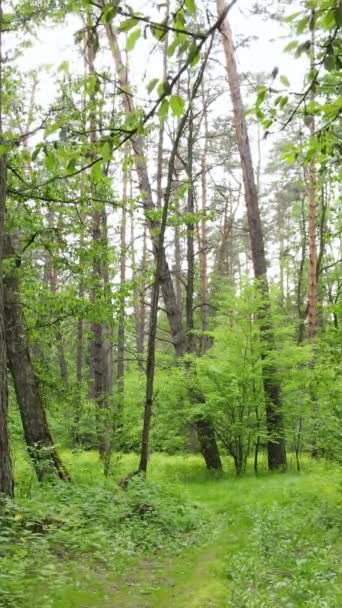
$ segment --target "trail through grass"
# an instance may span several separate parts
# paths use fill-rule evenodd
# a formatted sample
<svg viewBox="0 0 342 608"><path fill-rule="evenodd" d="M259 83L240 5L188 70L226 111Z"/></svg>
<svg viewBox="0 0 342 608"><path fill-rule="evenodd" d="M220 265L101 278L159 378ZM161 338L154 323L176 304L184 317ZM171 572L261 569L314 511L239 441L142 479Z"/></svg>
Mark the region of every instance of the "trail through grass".
<svg viewBox="0 0 342 608"><path fill-rule="evenodd" d="M61 546L52 552L64 581L55 586L51 580L45 585L40 582L30 587L32 607L53 608L272 608L321 608L339 608L342 604L341 579L341 512L338 471L322 464L313 464L303 474L263 475L257 478L250 476L238 479L229 474L217 479L206 475L198 458L155 456L151 464L151 484L160 484L158 492L170 486L180 499L195 504L194 512L198 520L193 529L177 522L178 511L173 523L184 527L177 537L163 530L161 537L150 535L148 520L145 529L133 528L133 534L145 534L146 544L142 551L117 553L117 559L108 560L108 538L98 538L98 548L87 553L82 543L82 556L76 542L72 549ZM74 477L79 484L98 484L99 471L94 456L90 454L69 457ZM135 457L124 457L117 465L117 475L133 469ZM131 535L122 539L123 546L132 542ZM16 604L2 604L0 595L0 606L12 607ZM109 513L106 505L102 508L107 518ZM141 496L141 505L150 498ZM106 536L112 532L107 528ZM189 516L186 510L182 516Z"/></svg>

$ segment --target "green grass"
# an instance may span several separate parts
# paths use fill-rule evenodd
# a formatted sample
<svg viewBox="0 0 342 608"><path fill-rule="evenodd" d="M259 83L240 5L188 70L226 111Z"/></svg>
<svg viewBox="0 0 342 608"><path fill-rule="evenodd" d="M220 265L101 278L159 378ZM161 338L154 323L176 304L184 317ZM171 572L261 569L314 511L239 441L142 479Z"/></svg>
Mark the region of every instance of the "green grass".
<svg viewBox="0 0 342 608"><path fill-rule="evenodd" d="M155 455L151 460L148 486L138 482L127 494L116 489L116 480L135 468L138 459L133 455L115 457L113 464L113 478L104 481L96 454L90 453L73 454L63 453L74 478L72 488L40 488L28 474L27 465L22 458L17 458L18 498L16 510L11 516L18 530L6 542L11 555L0 558L0 573L5 575L4 566L10 571L7 579L0 576L5 592L0 598L0 606L6 608L36 607L47 608L165 608L169 607L186 608L337 608L342 605L341 578L341 512L339 471L325 464L307 461L300 475L294 472L276 475L263 473L256 478L250 473L237 480L227 465L228 472L217 479L208 475L198 457L190 457ZM43 534L33 534L20 522L45 518L52 521Z"/></svg>

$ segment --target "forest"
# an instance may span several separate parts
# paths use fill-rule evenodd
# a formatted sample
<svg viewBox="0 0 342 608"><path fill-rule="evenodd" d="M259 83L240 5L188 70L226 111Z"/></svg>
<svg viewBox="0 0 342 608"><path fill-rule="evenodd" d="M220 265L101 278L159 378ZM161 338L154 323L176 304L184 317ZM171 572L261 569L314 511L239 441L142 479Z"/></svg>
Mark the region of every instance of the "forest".
<svg viewBox="0 0 342 608"><path fill-rule="evenodd" d="M342 604L342 373L342 121L342 0L151 0L0 0L0 608L339 608Z"/></svg>

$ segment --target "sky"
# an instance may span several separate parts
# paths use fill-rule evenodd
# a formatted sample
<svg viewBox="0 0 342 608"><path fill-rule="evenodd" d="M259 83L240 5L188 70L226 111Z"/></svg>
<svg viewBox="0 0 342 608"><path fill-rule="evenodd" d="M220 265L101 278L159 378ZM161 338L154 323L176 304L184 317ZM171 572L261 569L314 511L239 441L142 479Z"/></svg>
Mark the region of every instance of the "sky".
<svg viewBox="0 0 342 608"><path fill-rule="evenodd" d="M249 0L238 0L229 15L231 25L237 47L237 57L238 67L241 74L264 72L268 76L277 65L279 73L288 76L292 90L300 90L302 86L304 67L302 62L294 59L282 51L288 42L285 34L288 29L271 19L251 14L250 10L253 3ZM75 46L74 34L83 25L77 16L69 16L64 24L45 26L38 30L36 37L32 40L32 44L18 60L18 66L23 72L34 70L39 73L39 83L36 95L36 102L45 108L53 101L56 92L55 75L56 66L67 61L72 72L83 74L84 62ZM161 61L159 52L151 53L151 36L147 41L140 39L130 57L130 76L137 88L139 96L146 97L146 84L152 78L161 75ZM162 18L163 12L158 10L147 0L135 0L133 8L142 10L144 14L150 15L157 20ZM269 155L277 136L275 135L262 143L262 167L266 166ZM215 55L217 74L225 78L223 50ZM214 0L198 0L198 4L204 2L211 15L211 24L216 20L216 4ZM113 70L112 60L108 52L102 52L99 58L102 64ZM256 129L251 128L250 133L253 154L256 164L257 160ZM224 99L217 100L217 114L221 112L223 103L229 104L229 95L227 87L226 103ZM252 37L249 45L241 46L240 41ZM245 207L241 205L240 217Z"/></svg>
<svg viewBox="0 0 342 608"><path fill-rule="evenodd" d="M288 41L284 35L284 29L274 21L250 14L251 0L239 0L230 12L230 20L236 42L242 38L253 37L252 43L246 48L239 46L237 53L238 63L241 73L250 72L260 72L271 73L274 67L278 65L280 72L288 76L295 87L301 87L303 75L303 63L282 52ZM22 70L38 70L40 74L40 83L37 100L44 105L49 103L53 98L55 90L53 76L45 73L44 68L68 61L75 71L83 71L83 62L75 51L74 34L80 26L80 21L76 16L72 16L63 24L46 26L38 30L37 36L32 45L19 60L18 64ZM148 65L148 71L153 74L158 70L160 63L156 54L151 56L146 41L139 40L132 54L131 65L131 74L137 86ZM135 0L134 6L140 6L144 13L158 18L159 11L151 10L151 3L147 0ZM210 0L204 3L212 14L212 23L216 15L215 2Z"/></svg>

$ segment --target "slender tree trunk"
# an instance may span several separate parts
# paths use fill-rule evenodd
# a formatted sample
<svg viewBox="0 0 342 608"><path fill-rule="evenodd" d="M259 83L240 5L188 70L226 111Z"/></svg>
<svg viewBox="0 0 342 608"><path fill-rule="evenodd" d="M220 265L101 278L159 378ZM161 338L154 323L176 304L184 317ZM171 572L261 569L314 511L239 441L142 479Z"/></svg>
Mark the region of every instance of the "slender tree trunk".
<svg viewBox="0 0 342 608"><path fill-rule="evenodd" d="M8 428L8 401L7 378L6 355L5 329L4 318L3 284L2 269L4 230L4 224L6 193L6 157L2 154L0 157L0 501L3 494L10 497L14 496L14 482L10 454ZM0 49L0 78L2 65L1 62L1 46ZM0 137L1 135L1 107L0 109ZM2 17L1 4L0 6L0 17ZM0 80L0 97L2 92ZM0 43L1 41L1 32L0 34Z"/></svg>
<svg viewBox="0 0 342 608"><path fill-rule="evenodd" d="M108 348L108 332L103 322L95 320L91 325L92 339L90 353L90 364L93 388L93 397L97 405L97 429L99 454L104 463L105 471L108 470L111 448L111 438L110 391L109 387L110 379ZM106 241L105 210L102 204L94 203L91 228L92 238L94 248L92 269L93 281L93 287L91 291L91 300L94 305L94 312L96 312L95 305L101 306L108 285L105 280L107 260L105 259ZM87 31L86 56L88 73L92 77L96 77L95 63L96 45L92 24L88 18ZM89 141L91 149L90 154L95 155L97 140L96 98L94 92L90 96L90 109L89 122L90 132ZM96 186L91 182L91 187L94 191Z"/></svg>
<svg viewBox="0 0 342 608"><path fill-rule="evenodd" d="M302 242L301 243L301 256L298 275L298 280L296 290L296 298L298 319L297 338L297 344L301 344L304 340L305 334L305 320L307 312L303 306L303 282L305 263L307 243L306 227L305 216L305 204L304 199L301 202L301 222L302 226L301 235Z"/></svg>
<svg viewBox="0 0 342 608"><path fill-rule="evenodd" d="M165 118L160 118L159 129L158 149L157 158L157 207L161 209L163 196L162 189L163 167L164 141L165 122ZM165 83L167 79L167 63L168 55L167 57L168 45L168 33L167 31L164 38L163 53L163 74L162 79ZM170 0L166 0L165 7L165 22L168 22L170 9Z"/></svg>
<svg viewBox="0 0 342 608"><path fill-rule="evenodd" d="M65 354L64 348L63 337L59 323L55 329L55 335L57 347L57 351L58 361L60 372L60 377L65 386L68 382L68 369ZM48 267L47 269L47 273L50 290L52 294L56 295L58 290L58 273L52 258L50 255L48 255L46 261ZM49 216L49 228L53 230L54 224L54 215L50 211Z"/></svg>
<svg viewBox="0 0 342 608"><path fill-rule="evenodd" d="M144 372L143 358L144 356L144 335L145 331L144 326L145 309L144 302L144 279L142 287L139 287L136 280L137 272L135 244L134 213L132 208L131 213L130 233L131 235L131 254L132 272L134 280L133 295L134 323L135 321L135 334L136 352L139 369ZM143 258L146 250L145 243L145 229L144 227ZM142 267L142 276L144 277L144 272Z"/></svg>
<svg viewBox="0 0 342 608"><path fill-rule="evenodd" d="M317 198L316 170L315 159L312 159L309 164L308 171L308 230L309 252L309 275L308 298L308 339L314 342L317 334L318 326L317 305L318 301L317 284L318 275L317 268L317 253L316 230ZM311 385L310 392L311 403L312 427L313 432L311 454L315 458L319 456L319 450L317 446L317 438L319 435L318 402L316 393L314 387ZM311 69L315 69L315 30L313 27L311 38ZM315 118L312 114L309 129L310 137L314 138L315 130ZM310 367L314 370L316 362L316 353L314 349ZM315 93L312 88L311 95L311 102L314 103L315 99ZM312 19L315 20L315 13L312 9Z"/></svg>
<svg viewBox="0 0 342 608"><path fill-rule="evenodd" d="M194 261L194 215L195 211L194 206L194 194L193 171L193 119L192 110L190 110L189 115L188 129L187 154L188 191L187 196L187 213L188 217L186 230L187 234L187 272L186 295L186 323L187 345L187 350L189 353L194 352L195 348L194 331L194 318L193 314L194 300L194 280L195 276Z"/></svg>
<svg viewBox="0 0 342 608"><path fill-rule="evenodd" d="M173 342L177 356L183 356L186 349L186 338L182 323L181 312L178 307L171 274L167 260L164 245L161 253L162 261L161 281L160 286L166 310L171 332ZM154 252L158 246L158 235L160 227L160 223L154 219L151 214L155 208L153 200L151 183L150 183L144 150L144 141L141 135L134 135L131 140L134 156L135 165L139 183L139 189L142 196L147 224L150 231ZM129 85L126 66L123 62L117 40L116 34L114 29L110 24L106 24L105 28L119 80L120 85L124 91L129 91ZM134 105L132 96L127 93L123 94L123 102L126 113L134 112Z"/></svg>
<svg viewBox="0 0 342 608"><path fill-rule="evenodd" d="M188 221L187 224L187 273L186 296L186 323L187 345L187 352L191 353L195 353L194 322L194 318L193 314L194 306L194 279L195 275L194 260L194 215L195 211L194 202L193 163L193 148L194 144L193 135L193 120L192 109L189 113L188 132L188 142L187 169L189 185L188 187L187 206ZM196 429L201 452L206 464L208 470L222 470L222 465L218 449L214 430L212 424L206 417L200 416L196 416L195 421ZM194 404L205 403L205 399L203 394L199 387L192 386L189 391L190 399ZM190 376L194 374L189 370ZM196 378L193 377L194 381L196 385Z"/></svg>
<svg viewBox="0 0 342 608"><path fill-rule="evenodd" d="M10 453L8 427L8 401L7 378L6 355L5 326L4 314L3 271L2 266L4 247L4 228L7 182L7 167L6 154L0 155L0 501L2 495L10 497L14 496L14 481ZM3 20L2 0L0 0L0 145L3 140L2 122L3 82L2 78L3 74L2 38Z"/></svg>
<svg viewBox="0 0 342 608"><path fill-rule="evenodd" d="M207 236L206 215L207 207L207 157L208 147L207 143L209 134L207 113L203 82L202 85L202 103L204 110L204 146L201 161L201 184L202 190L201 207L202 215L199 233L199 250L200 271L201 285L201 326L203 334L202 339L202 352L206 352L210 345L210 340L207 334L209 327L209 308L208 304L209 300L208 279L207 256L207 249L208 245Z"/></svg>
<svg viewBox="0 0 342 608"><path fill-rule="evenodd" d="M284 469L286 465L286 455L280 386L276 376L276 371L267 356L274 348L273 330L271 321L268 288L266 260L262 227L259 209L258 195L254 175L252 158L246 122L241 94L232 36L228 18L226 17L221 27L228 79L233 108L235 127L242 170L253 264L255 277L258 281L264 301L263 310L260 311L261 327L261 332L266 351L263 363L263 380L266 402L266 418L269 437L267 448L268 454L269 469ZM224 0L217 0L217 10L220 15L224 9Z"/></svg>
<svg viewBox="0 0 342 608"><path fill-rule="evenodd" d="M124 293L126 278L126 226L127 204L127 170L124 168L123 177L122 210L120 233L120 278L121 296L119 314L118 339L118 352L117 377L120 410L123 404L124 386L124 371L125 343L125 300Z"/></svg>
<svg viewBox="0 0 342 608"><path fill-rule="evenodd" d="M316 173L315 160L310 160L308 171L308 193L309 215L308 228L309 250L309 279L308 302L308 336L310 340L316 337L318 324L317 317L317 255L316 232L317 195L316 178ZM311 39L311 69L315 69L315 33L313 28ZM310 137L314 137L315 131L315 118L312 114L309 129ZM314 102L315 98L314 90L312 88L311 101ZM315 14L312 10L312 18L315 19Z"/></svg>

